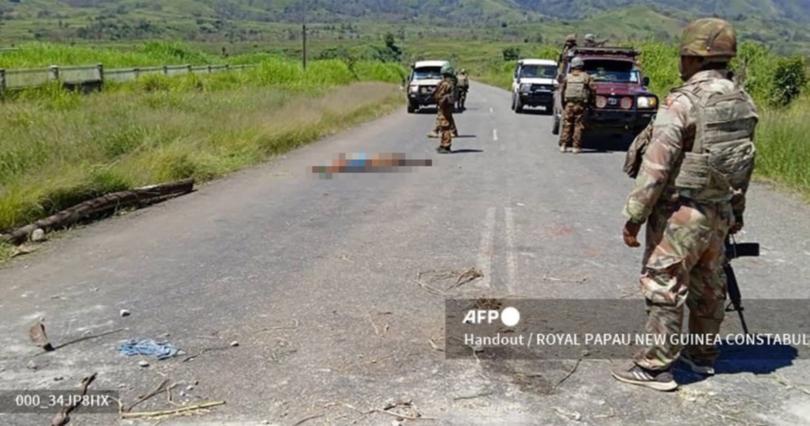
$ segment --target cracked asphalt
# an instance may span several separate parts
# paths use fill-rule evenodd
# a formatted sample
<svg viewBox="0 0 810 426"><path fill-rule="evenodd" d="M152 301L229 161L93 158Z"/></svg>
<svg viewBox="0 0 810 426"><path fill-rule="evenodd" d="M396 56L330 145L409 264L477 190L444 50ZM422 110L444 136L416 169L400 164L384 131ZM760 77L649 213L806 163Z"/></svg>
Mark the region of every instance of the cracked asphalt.
<svg viewBox="0 0 810 426"><path fill-rule="evenodd" d="M71 231L0 268L0 389L74 389L84 375L99 373L91 389L118 390L125 405L167 380L174 385L172 400L180 405L223 400L227 404L189 415L155 419L119 420L116 414L75 414L74 424L104 425L115 424L390 424L399 420L383 410L399 413L404 424L810 424L810 372L806 359L785 359L764 371L720 363L718 375L703 381L679 372L684 385L678 392L663 394L615 383L607 370L620 360L477 361L444 359L444 298L482 295L562 299L638 299L637 280L641 252L624 247L620 238L622 204L633 182L622 174L623 152L588 152L577 156L558 153L549 115L512 113L508 92L475 83L469 98L469 109L456 117L462 136L454 141L455 154L439 156L425 134L433 125L434 115L398 112L302 148L267 163L203 186L188 196ZM746 299L810 299L810 208L802 201L762 183L752 186L744 240L762 243L762 257L740 260L734 265ZM328 179L311 174L309 167L329 164L339 153L405 153L410 158L433 159L432 167L415 167L406 173L337 174ZM139 337L167 339L186 354L144 367L115 351L119 340ZM42 355L28 340L27 327L42 316L55 345L119 328L117 333L83 340ZM50 415L0 414L0 425L47 424ZM132 410L145 411L173 408L163 393ZM455 276L473 267L485 276L452 289ZM429 291L418 282L443 290L444 295Z"/></svg>

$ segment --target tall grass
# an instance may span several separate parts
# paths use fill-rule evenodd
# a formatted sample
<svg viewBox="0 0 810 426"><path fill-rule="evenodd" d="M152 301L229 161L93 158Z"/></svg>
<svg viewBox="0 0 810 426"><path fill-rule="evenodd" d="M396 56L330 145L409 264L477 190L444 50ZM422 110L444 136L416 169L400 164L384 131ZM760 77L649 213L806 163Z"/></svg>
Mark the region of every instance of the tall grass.
<svg viewBox="0 0 810 426"><path fill-rule="evenodd" d="M786 110L770 109L763 111L761 115L761 122L758 127L756 143L759 151L758 156L756 170L759 175L779 182L810 196L810 141L808 137L810 133L810 96L805 95Z"/></svg>
<svg viewBox="0 0 810 426"><path fill-rule="evenodd" d="M140 185L188 177L206 180L255 163L384 110L398 98L397 86L405 72L400 65L370 62L347 63L339 60L312 61L305 71L297 61L263 56L257 67L245 71L207 75L145 76L133 83L109 84L102 93L85 96L63 90L57 84L19 92L13 101L0 104L0 127L4 135L0 142L0 231L29 222L93 196ZM143 64L146 57L156 62L192 62L209 59L171 44L149 44L134 52L113 58L117 65ZM54 56L51 45L30 45L22 48L10 63L38 66L37 55L60 58L69 63L86 62L90 52L69 48L70 56Z"/></svg>

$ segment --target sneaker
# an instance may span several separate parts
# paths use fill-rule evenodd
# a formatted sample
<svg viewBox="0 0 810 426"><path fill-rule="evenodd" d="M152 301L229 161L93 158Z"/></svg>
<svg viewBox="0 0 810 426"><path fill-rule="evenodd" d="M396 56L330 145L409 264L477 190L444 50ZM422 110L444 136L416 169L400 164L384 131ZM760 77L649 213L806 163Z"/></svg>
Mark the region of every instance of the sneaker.
<svg viewBox="0 0 810 426"><path fill-rule="evenodd" d="M572 148L571 152L575 154L579 154L583 151L579 148L575 147L573 148Z"/></svg>
<svg viewBox="0 0 810 426"><path fill-rule="evenodd" d="M633 363L629 366L615 369L611 371L613 377L617 380L626 383L641 386L660 391L673 391L677 389L678 385L670 371L660 371L648 370Z"/></svg>
<svg viewBox="0 0 810 426"><path fill-rule="evenodd" d="M562 145L559 148L559 149L561 153L565 153L568 152L568 148L566 146Z"/></svg>
<svg viewBox="0 0 810 426"><path fill-rule="evenodd" d="M696 359L685 353L682 353L680 357L680 361L688 367L694 373L702 375L710 376L715 375L715 371L713 363L706 361Z"/></svg>

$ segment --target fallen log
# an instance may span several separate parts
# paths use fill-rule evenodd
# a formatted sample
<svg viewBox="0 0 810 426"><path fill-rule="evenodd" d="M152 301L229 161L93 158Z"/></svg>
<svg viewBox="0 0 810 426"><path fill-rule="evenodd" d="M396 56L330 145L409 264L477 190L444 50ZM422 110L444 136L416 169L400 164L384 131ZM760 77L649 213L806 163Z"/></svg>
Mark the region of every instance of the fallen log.
<svg viewBox="0 0 810 426"><path fill-rule="evenodd" d="M83 202L28 225L19 228L7 234L0 235L0 241L16 244L20 244L28 240L34 230L41 229L46 232L67 227L87 218L104 213L108 213L119 209L137 205L142 206L153 204L174 197L189 193L193 190L194 179L186 179L180 181L137 188L129 190L111 193Z"/></svg>

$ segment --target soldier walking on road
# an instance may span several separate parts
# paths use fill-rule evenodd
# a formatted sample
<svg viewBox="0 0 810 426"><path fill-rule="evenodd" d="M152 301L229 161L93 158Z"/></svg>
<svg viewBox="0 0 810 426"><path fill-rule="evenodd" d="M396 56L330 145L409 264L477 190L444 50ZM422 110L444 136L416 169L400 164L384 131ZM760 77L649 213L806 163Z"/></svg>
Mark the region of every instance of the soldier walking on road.
<svg viewBox="0 0 810 426"><path fill-rule="evenodd" d="M582 136L585 127L584 118L587 107L595 93L595 86L591 77L584 70L584 61L576 56L571 62L572 71L566 77L561 89L562 101L564 106L563 117L563 127L560 140L560 152L566 152L573 145L572 152L577 153L581 152Z"/></svg>
<svg viewBox="0 0 810 426"><path fill-rule="evenodd" d="M437 153L450 153L454 128L453 112L455 101L454 97L455 93L455 77L453 68L446 64L441 71L443 78L437 87L434 93L434 98L437 104L438 113L437 118L438 131L440 135L440 145L437 149Z"/></svg>
<svg viewBox="0 0 810 426"><path fill-rule="evenodd" d="M689 332L694 335L717 336L724 314L727 288L721 273L726 235L738 232L742 227L746 193L754 164L755 151L753 138L758 118L756 109L749 95L729 78L728 64L736 54L736 35L731 25L722 19L708 18L694 21L685 28L681 45L681 75L686 84L671 92L655 119L651 139L645 150L634 189L630 194L623 212L628 219L623 231L624 242L631 247L638 247L637 233L646 221L646 244L640 281L648 312L646 333L665 338L639 352L627 367L613 370L613 377L620 381L663 391L675 390L678 386L671 372L672 365L678 358L695 373L706 375L714 374L713 366L718 353L714 345L688 345L682 348L669 339L681 333L685 305L689 307Z"/></svg>

